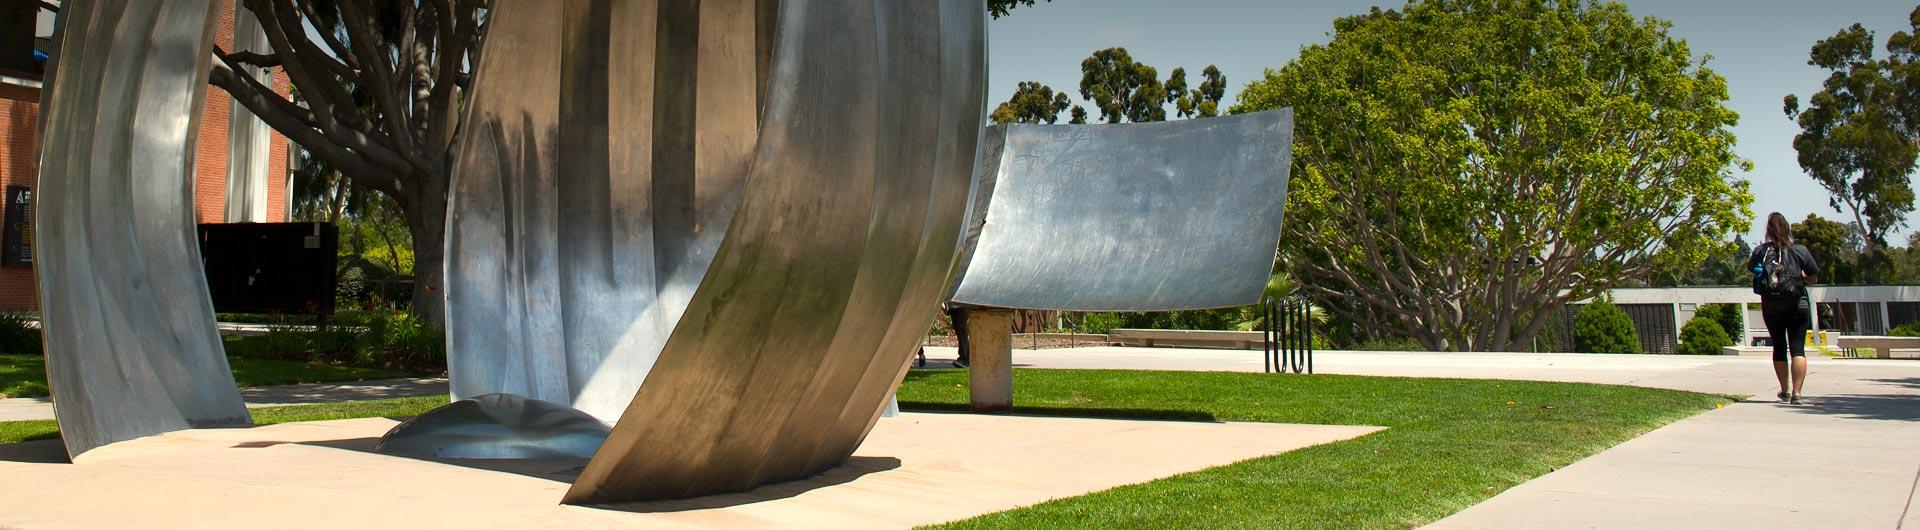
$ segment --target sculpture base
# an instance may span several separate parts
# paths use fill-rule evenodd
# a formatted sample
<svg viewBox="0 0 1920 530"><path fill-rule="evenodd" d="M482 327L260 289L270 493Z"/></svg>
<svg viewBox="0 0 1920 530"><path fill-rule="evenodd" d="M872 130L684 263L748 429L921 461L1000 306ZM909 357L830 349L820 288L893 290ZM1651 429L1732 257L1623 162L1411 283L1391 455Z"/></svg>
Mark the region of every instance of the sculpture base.
<svg viewBox="0 0 1920 530"><path fill-rule="evenodd" d="M604 442L611 428L583 412L559 404L508 394L489 394L439 407L398 425L386 433L373 448L375 452L420 458L498 459L590 459Z"/></svg>

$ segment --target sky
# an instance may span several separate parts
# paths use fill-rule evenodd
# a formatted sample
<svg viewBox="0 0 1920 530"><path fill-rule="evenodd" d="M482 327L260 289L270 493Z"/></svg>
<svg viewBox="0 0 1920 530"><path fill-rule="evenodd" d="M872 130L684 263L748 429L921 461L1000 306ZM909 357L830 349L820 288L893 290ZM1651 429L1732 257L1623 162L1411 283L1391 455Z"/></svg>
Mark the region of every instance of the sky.
<svg viewBox="0 0 1920 530"><path fill-rule="evenodd" d="M1198 72L1208 64L1218 65L1230 82L1226 102L1236 102L1239 91L1249 82L1295 58L1303 46L1328 42L1335 18L1368 11L1371 6L1398 7L1404 3L1345 0L1046 0L989 23L989 105L1006 100L1020 81L1038 81L1071 95L1098 120L1098 112L1078 99L1079 62L1096 50L1124 46L1136 60L1157 67L1163 77L1175 67L1186 67L1191 85L1199 83ZM1823 2L1770 0L1623 0L1634 14L1672 21L1671 35L1686 41L1697 58L1707 58L1707 66L1728 79L1731 109L1739 113L1737 154L1753 162L1752 170L1736 175L1753 183L1755 224L1746 231L1748 241L1761 239L1760 223L1769 212L1778 211L1797 222L1812 212L1834 220L1852 220L1829 205L1829 194L1800 169L1791 142L1799 127L1782 112L1782 97L1793 92L1804 100L1818 89L1826 73L1805 63L1811 44L1857 22L1875 33L1877 53L1884 53L1885 38L1908 28L1907 19L1917 0L1828 0ZM1910 224L1889 237L1890 244L1901 245L1916 228Z"/></svg>

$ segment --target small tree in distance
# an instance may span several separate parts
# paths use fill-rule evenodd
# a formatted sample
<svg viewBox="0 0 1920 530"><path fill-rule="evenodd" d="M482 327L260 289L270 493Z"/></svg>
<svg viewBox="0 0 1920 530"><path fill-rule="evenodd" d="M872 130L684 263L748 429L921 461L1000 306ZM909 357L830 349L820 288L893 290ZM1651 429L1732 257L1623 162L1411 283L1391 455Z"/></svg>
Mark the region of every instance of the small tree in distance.
<svg viewBox="0 0 1920 530"><path fill-rule="evenodd" d="M1676 349L1676 353L1682 355L1720 355L1724 347L1733 345L1733 340L1728 337L1719 323L1708 317L1696 316L1688 321L1682 330L1679 344Z"/></svg>
<svg viewBox="0 0 1920 530"><path fill-rule="evenodd" d="M1576 315L1571 332L1574 350L1583 353L1614 353L1633 354L1642 353L1634 326L1629 316L1612 302L1598 301L1583 306Z"/></svg>

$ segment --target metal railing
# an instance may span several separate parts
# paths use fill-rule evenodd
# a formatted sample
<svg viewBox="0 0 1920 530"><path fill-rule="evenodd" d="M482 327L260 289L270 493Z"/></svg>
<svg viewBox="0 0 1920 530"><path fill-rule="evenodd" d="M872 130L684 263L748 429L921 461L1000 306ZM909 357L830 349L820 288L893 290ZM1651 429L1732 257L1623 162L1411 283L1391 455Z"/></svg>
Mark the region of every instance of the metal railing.
<svg viewBox="0 0 1920 530"><path fill-rule="evenodd" d="M1267 298L1262 301L1262 320L1264 336L1264 372L1269 373L1313 373L1313 333L1311 304L1302 297Z"/></svg>

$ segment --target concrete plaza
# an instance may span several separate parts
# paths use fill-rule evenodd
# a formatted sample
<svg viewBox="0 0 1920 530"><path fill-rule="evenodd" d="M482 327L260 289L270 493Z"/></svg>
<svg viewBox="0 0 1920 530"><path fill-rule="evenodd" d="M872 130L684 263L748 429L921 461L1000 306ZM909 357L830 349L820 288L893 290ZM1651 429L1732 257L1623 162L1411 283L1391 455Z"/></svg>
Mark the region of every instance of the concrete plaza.
<svg viewBox="0 0 1920 530"><path fill-rule="evenodd" d="M369 447L397 422L379 418L281 424L254 428L188 430L114 444L82 455L79 465L66 464L57 440L0 446L0 528L506 528L904 528L967 518L1377 432L1377 427L1244 423L1131 421L1071 418L910 413L882 420L849 463L812 479L765 486L743 494L712 496L683 501L597 507L562 506L558 501L584 462L563 460L502 463L417 460L371 453Z"/></svg>

